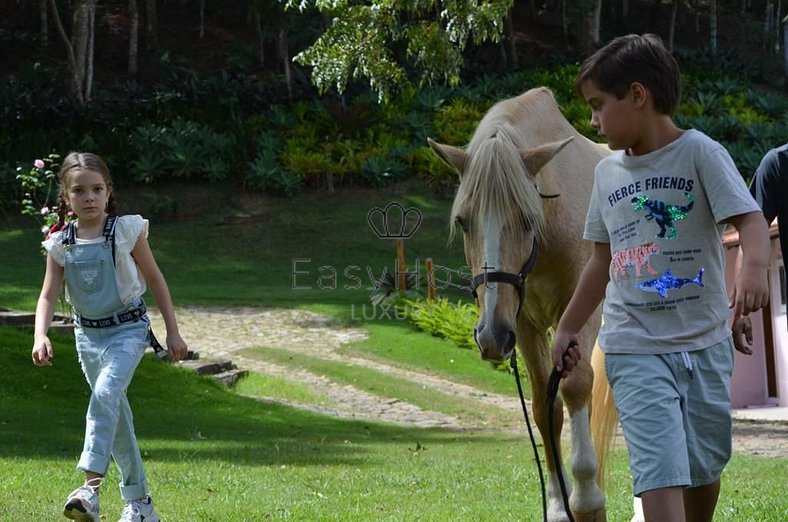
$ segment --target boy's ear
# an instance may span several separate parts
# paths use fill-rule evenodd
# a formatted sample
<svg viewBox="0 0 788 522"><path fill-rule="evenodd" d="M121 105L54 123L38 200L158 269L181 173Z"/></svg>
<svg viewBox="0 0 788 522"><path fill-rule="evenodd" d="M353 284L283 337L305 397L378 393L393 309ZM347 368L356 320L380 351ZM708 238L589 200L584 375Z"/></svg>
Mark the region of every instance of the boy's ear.
<svg viewBox="0 0 788 522"><path fill-rule="evenodd" d="M650 95L650 93L646 87L642 83L638 82L634 82L630 84L629 91L631 97L634 104L638 107L644 106Z"/></svg>

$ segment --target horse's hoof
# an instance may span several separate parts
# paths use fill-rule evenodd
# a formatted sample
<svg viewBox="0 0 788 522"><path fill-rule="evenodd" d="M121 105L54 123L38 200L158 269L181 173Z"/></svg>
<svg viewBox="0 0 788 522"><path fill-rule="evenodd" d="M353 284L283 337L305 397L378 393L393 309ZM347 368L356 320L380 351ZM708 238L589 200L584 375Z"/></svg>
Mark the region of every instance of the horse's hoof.
<svg viewBox="0 0 788 522"><path fill-rule="evenodd" d="M576 522L606 522L606 510L604 507L591 512L581 513L577 513L573 512L573 516Z"/></svg>

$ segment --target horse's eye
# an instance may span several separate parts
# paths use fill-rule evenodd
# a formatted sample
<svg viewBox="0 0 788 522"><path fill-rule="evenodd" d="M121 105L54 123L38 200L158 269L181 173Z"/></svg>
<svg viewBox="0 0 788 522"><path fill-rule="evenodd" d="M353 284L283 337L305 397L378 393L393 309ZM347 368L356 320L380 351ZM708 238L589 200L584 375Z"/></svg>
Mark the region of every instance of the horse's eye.
<svg viewBox="0 0 788 522"><path fill-rule="evenodd" d="M467 225L464 220L461 216L456 216L455 220L456 224L460 226L464 233L467 233L468 229Z"/></svg>

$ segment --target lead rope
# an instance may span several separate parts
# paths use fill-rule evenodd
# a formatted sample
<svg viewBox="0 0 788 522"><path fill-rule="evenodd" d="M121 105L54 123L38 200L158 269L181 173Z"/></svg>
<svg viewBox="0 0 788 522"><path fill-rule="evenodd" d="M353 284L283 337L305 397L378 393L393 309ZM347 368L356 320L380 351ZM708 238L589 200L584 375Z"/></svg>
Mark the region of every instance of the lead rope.
<svg viewBox="0 0 788 522"><path fill-rule="evenodd" d="M559 483L566 514L570 522L575 522L569 506L568 493L561 468L557 445L555 440L553 428L554 419L553 408L561 378L561 374L554 368L549 379L547 389L547 405L549 440L553 455L554 461L557 467ZM547 509L544 477L537 447L529 419L526 406L516 359L517 352L514 351L510 359L510 364L513 369L527 429L534 453L539 475L542 500L543 522L547 522Z"/></svg>
<svg viewBox="0 0 788 522"><path fill-rule="evenodd" d="M510 364L514 371L515 378L527 429L533 450L536 464L538 469L541 491L543 518L543 522L547 522L547 510L545 486L544 477L536 443L530 423L527 411L516 359L518 354L515 349L510 359Z"/></svg>

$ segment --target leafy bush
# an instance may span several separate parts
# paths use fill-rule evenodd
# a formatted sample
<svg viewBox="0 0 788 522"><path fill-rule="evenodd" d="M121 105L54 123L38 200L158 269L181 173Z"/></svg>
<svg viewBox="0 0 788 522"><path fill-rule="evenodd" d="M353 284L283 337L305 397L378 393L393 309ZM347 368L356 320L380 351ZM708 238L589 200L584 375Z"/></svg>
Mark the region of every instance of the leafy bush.
<svg viewBox="0 0 788 522"><path fill-rule="evenodd" d="M228 136L198 123L180 118L177 118L168 125L149 125L133 128L129 136L129 143L138 153L137 159L130 162L130 170L135 179L149 183L157 179L169 177L178 178L196 176L212 182L224 179L228 174L230 162L234 152L233 140Z"/></svg>
<svg viewBox="0 0 788 522"><path fill-rule="evenodd" d="M472 334L474 326L478 318L478 310L474 304L458 302L453 304L443 297L433 301L421 299L403 299L397 304L398 310L404 315L419 329L433 335L447 339L459 347L466 349L477 349Z"/></svg>

